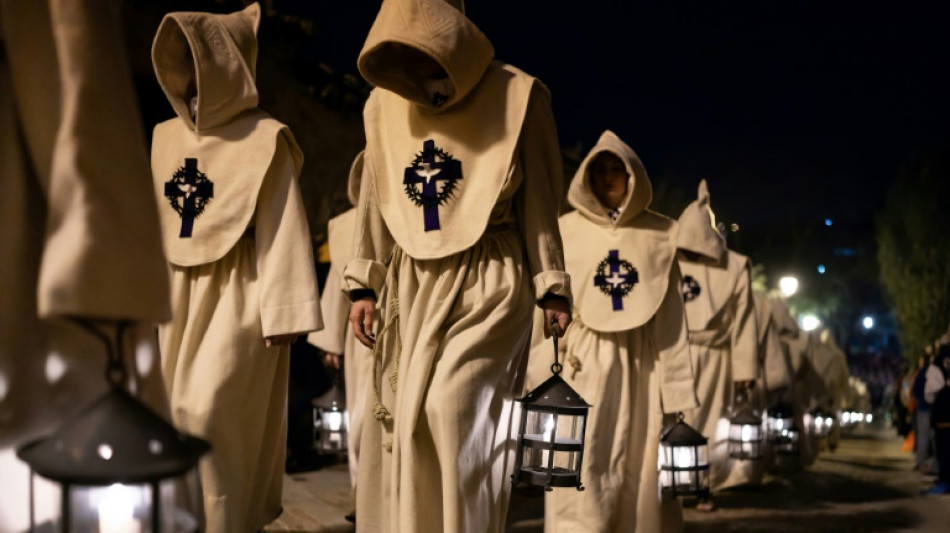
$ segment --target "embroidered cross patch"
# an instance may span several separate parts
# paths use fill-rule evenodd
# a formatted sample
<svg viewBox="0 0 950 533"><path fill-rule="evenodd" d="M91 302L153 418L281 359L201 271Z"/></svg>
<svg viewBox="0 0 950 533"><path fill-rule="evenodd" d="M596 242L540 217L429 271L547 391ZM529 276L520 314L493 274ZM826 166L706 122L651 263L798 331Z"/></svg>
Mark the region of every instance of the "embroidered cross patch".
<svg viewBox="0 0 950 533"><path fill-rule="evenodd" d="M455 159L448 153L436 147L433 140L425 140L421 154L417 154L410 167L405 169L404 178L405 193L414 204L423 208L424 228L426 232L440 229L439 215L438 208L449 200L457 186L457 182L462 179L462 173L461 162Z"/></svg>
<svg viewBox="0 0 950 533"><path fill-rule="evenodd" d="M611 297L613 310L618 311L623 309L622 299L631 292L634 286L638 281L638 273L631 263L623 259L619 259L619 250L610 250L607 257L599 263L594 278L594 284L599 288L601 292Z"/></svg>
<svg viewBox="0 0 950 533"><path fill-rule="evenodd" d="M697 281L692 276L686 275L682 281L682 291L684 302L689 302L697 298L701 292L701 288Z"/></svg>
<svg viewBox="0 0 950 533"><path fill-rule="evenodd" d="M213 196L213 183L197 167L197 158L186 158L184 167L180 167L174 174L170 181L165 183L165 196L169 199L171 207L179 214L182 220L179 238L191 238L194 219L202 214L206 205Z"/></svg>

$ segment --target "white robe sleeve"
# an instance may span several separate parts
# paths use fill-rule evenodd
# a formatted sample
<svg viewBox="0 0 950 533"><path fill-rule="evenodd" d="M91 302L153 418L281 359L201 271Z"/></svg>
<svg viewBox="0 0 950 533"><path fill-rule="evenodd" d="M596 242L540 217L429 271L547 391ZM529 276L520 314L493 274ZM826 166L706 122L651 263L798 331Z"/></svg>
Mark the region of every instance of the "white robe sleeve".
<svg viewBox="0 0 950 533"><path fill-rule="evenodd" d="M356 216L356 227L354 237L354 258L345 266L343 274L343 291L348 294L352 291L370 289L379 297L386 278L386 266L394 246L394 240L387 228L379 208L373 160L367 149L364 160L359 199Z"/></svg>
<svg viewBox="0 0 950 533"><path fill-rule="evenodd" d="M39 109L38 113L55 116L57 111L59 125L51 149L51 166L48 161L33 161L42 180L47 203L46 238L38 280L38 311L41 316L67 315L160 322L170 317L168 276L161 246L157 208L152 192L144 139L119 23L119 9L111 2L50 2L50 12L59 70L59 107ZM25 120L36 117L35 94L21 94ZM27 71L17 73L50 86L58 82L35 73L35 65L23 65ZM20 44L28 50L29 38ZM21 32L34 31L28 27Z"/></svg>
<svg viewBox="0 0 950 533"><path fill-rule="evenodd" d="M307 341L327 353L338 355L344 354L346 328L348 323L348 317L350 306L350 301L342 290L342 279L338 270L331 267L320 301L324 322L324 328L317 332L312 333L308 336Z"/></svg>
<svg viewBox="0 0 950 533"><path fill-rule="evenodd" d="M732 381L751 381L757 379L759 375L759 361L757 355L757 344L758 334L756 326L755 313L751 284L751 275L747 263L739 277L736 287L736 305L732 333Z"/></svg>
<svg viewBox="0 0 950 533"><path fill-rule="evenodd" d="M666 294L657 312L652 319L653 339L659 355L661 378L660 384L662 408L664 413L674 413L698 407L699 403L695 391L695 382L689 350L688 333L685 308L681 293L682 281L678 264L674 260L670 273L670 278Z"/></svg>
<svg viewBox="0 0 950 533"><path fill-rule="evenodd" d="M263 334L266 337L285 334L302 333L318 330L323 326L319 301L319 295L308 223L297 180L299 166L285 136L281 135L278 139L274 157L262 184L257 203L255 237L257 256L257 270L260 283L260 303Z"/></svg>
<svg viewBox="0 0 950 533"><path fill-rule="evenodd" d="M535 298L539 300L549 293L567 298L570 303L572 299L569 275L565 271L562 242L558 222L559 208L563 194L563 171L556 127L547 92L536 87L531 94L521 136L517 164L522 167L523 181L515 199L515 205L519 226L525 242L528 264L533 277Z"/></svg>

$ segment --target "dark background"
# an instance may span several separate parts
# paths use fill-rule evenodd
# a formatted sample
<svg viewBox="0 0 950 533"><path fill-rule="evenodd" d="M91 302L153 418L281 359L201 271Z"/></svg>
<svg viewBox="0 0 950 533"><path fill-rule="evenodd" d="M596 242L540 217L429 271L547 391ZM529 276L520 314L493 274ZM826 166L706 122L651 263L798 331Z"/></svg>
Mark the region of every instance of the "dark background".
<svg viewBox="0 0 950 533"><path fill-rule="evenodd" d="M875 217L902 168L948 146L950 40L947 36L950 9L945 2L766 0L582 1L469 0L466 14L492 39L497 57L541 79L551 89L568 179L576 165L604 129L612 129L639 153L655 186L654 209L675 218L694 197L699 179L707 178L717 218L726 224L729 245L764 266L758 280L773 289L781 275L794 274L801 280L801 294L791 301L796 310L817 312L834 329L840 343L862 350L897 350L893 324L879 286L874 237ZM356 59L379 5L379 1L269 0L260 34L259 83L264 108L291 126L307 157L301 181L316 242L324 239L326 219L347 207L344 191L347 168L363 142L360 108L369 89L356 72ZM230 11L242 8L246 1L136 1L127 16L134 27L130 40L146 124L170 117L171 111L151 73L147 50L163 13L174 10ZM870 340L857 324L864 315L874 315L880 335Z"/></svg>

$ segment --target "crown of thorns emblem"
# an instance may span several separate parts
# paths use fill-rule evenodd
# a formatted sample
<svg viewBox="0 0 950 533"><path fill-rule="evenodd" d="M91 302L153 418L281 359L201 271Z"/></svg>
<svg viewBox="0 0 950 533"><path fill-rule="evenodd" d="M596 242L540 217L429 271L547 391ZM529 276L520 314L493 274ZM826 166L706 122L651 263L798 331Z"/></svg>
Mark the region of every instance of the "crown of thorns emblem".
<svg viewBox="0 0 950 533"><path fill-rule="evenodd" d="M689 302L697 298L701 292L701 288L697 281L691 276L688 275L683 278L682 285L682 291L684 302Z"/></svg>

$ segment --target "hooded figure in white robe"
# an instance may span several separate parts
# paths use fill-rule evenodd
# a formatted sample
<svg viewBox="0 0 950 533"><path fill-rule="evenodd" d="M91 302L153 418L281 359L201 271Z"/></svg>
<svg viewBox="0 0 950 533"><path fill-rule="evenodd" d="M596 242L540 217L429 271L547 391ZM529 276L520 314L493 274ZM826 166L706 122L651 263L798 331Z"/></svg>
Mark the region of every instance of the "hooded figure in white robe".
<svg viewBox="0 0 950 533"><path fill-rule="evenodd" d="M779 297L770 298L774 320L785 355L791 379L788 388L781 393L779 401L789 404L793 409L795 425L799 431L799 453L794 457L780 456L780 466L784 469L792 469L801 468L812 463L817 453L817 449L811 438L808 438L806 414L811 403L808 376L811 371L809 354L811 347L808 333L801 328L791 314L785 301Z"/></svg>
<svg viewBox="0 0 950 533"><path fill-rule="evenodd" d="M152 55L156 75L177 116L156 126L153 137L152 162L155 195L159 202L163 239L171 271L172 321L159 329L163 372L176 425L211 442L212 451L200 464L208 532L232 533L257 531L280 513L286 445L286 409L290 342L298 334L320 329L322 323L308 225L297 182L302 157L289 129L257 108L258 96L254 79L260 7L255 3L243 11L225 15L180 12L165 15L154 40Z"/></svg>
<svg viewBox="0 0 950 533"><path fill-rule="evenodd" d="M847 393L849 387L848 380L850 374L846 355L838 346L828 328L810 332L809 371L806 379L809 398L806 407L809 413L815 409L820 409L837 420L842 399ZM835 423L826 439L813 439L816 451L827 448L836 449L840 427ZM804 418L807 424L812 424L812 417L809 415Z"/></svg>
<svg viewBox="0 0 950 533"><path fill-rule="evenodd" d="M349 324L350 300L343 291L343 269L353 256L356 209L352 208L328 221L328 244L330 259L330 268L321 298L321 309L324 320L324 329L310 334L307 339L309 343L334 356L342 356L342 369L344 376L346 409L348 416L348 461L351 484L355 496L361 435L364 422L373 360L372 351L357 340ZM359 189L363 168L363 154L361 151L351 166L348 184L348 198L354 206L358 201Z"/></svg>
<svg viewBox="0 0 950 533"><path fill-rule="evenodd" d="M779 328L773 316L772 303L765 293L754 291L753 298L758 336L758 357L760 364L760 373L754 391L754 396L757 400L757 409L764 410L773 403L774 398L787 388L791 382L792 378L783 347L780 339Z"/></svg>
<svg viewBox="0 0 950 533"><path fill-rule="evenodd" d="M682 530L682 511L678 499L660 496L657 471L659 442L665 414L672 414L696 407L679 270L676 261L676 222L649 209L653 188L637 154L612 132L606 131L582 162L569 188L568 201L576 210L559 218L568 272L574 282L574 320L563 341L565 369L561 376L592 406L588 415L581 478L586 490L558 489L545 494L545 532L549 533L632 531L647 533ZM552 359L550 343L540 338L533 339L529 383L538 383L549 377Z"/></svg>
<svg viewBox="0 0 950 533"><path fill-rule="evenodd" d="M752 297L750 263L747 257L727 249L725 240L716 228L706 181L702 180L699 185L697 199L684 210L679 219L678 259L683 278L682 292L686 310L693 370L696 376L696 390L700 406L686 414L686 422L709 439L710 489L717 489L748 482L745 468L734 469L728 452L729 418L736 406L736 388L748 389L759 376L758 342L754 305Z"/></svg>
<svg viewBox="0 0 950 533"><path fill-rule="evenodd" d="M128 390L159 413L168 414L154 339L154 323L169 319L168 282L155 202L151 193L146 147L122 35L120 4L108 0L70 1L34 1L4 0L0 2L0 234L0 454L0 532L20 532L29 528L30 475L28 467L15 456L15 448L48 434L84 410L108 389L106 348L99 339L70 322L77 318L95 321L99 330L114 336L117 321L139 324L124 336L125 365L135 387ZM47 511L60 505L59 491L36 477L37 523L52 518Z"/></svg>
<svg viewBox="0 0 950 533"><path fill-rule="evenodd" d="M441 0L388 0L383 3L357 62L362 75L375 86L363 111L367 141L355 233L356 253L344 271L344 288L353 300L350 319L359 340L375 347L371 417L363 429L357 490L357 527L360 532L500 532L504 527L515 441L512 435L512 402L521 389L534 308L540 304L562 330L569 324L570 286L564 267L557 217L562 181L561 157L547 89L538 80L509 65L494 60L491 43L457 7ZM371 339L375 297L380 295L380 331Z"/></svg>

